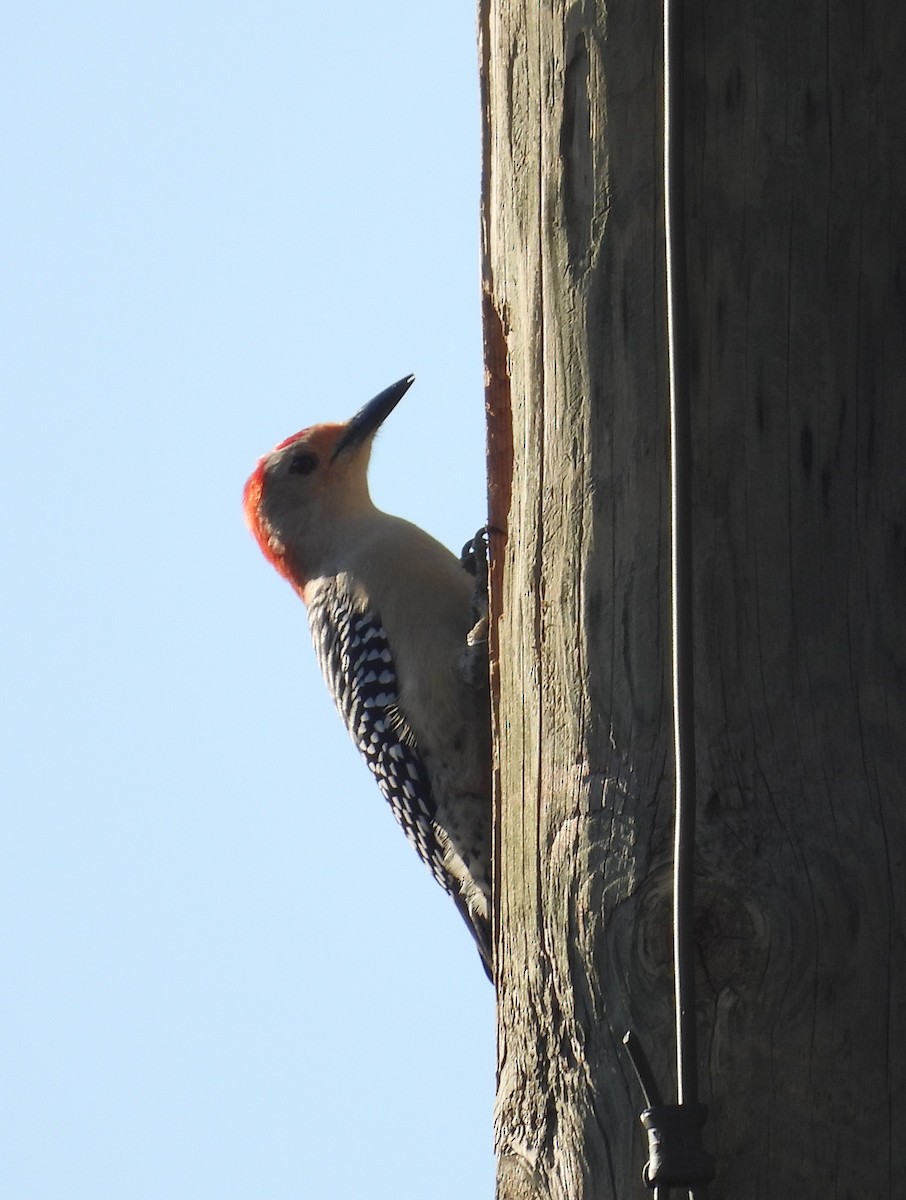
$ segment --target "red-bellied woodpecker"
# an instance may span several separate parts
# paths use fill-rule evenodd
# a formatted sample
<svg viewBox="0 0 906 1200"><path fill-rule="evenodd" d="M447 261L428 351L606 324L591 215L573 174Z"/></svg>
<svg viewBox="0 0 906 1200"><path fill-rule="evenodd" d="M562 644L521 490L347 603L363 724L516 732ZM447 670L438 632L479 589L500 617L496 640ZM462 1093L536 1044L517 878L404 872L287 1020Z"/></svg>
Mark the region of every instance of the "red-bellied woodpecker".
<svg viewBox="0 0 906 1200"><path fill-rule="evenodd" d="M382 392L344 424L317 424L287 439L259 461L243 492L246 518L266 557L290 582L306 604L316 654L331 695L400 825L441 886L451 895L474 934L486 971L492 976L490 916L491 876L490 728L484 614L473 603L473 580L453 555L420 528L375 508L368 490L367 471L374 434L414 381L411 375Z"/></svg>

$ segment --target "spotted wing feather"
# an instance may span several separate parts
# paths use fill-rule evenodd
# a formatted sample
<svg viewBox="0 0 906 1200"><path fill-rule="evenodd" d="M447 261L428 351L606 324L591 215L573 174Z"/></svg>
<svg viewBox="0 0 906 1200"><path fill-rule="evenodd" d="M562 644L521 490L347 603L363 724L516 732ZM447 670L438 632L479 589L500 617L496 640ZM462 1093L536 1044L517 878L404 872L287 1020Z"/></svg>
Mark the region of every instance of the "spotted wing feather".
<svg viewBox="0 0 906 1200"><path fill-rule="evenodd" d="M326 595L315 600L308 609L316 653L328 688L355 743L361 751L395 817L418 854L447 893L453 892L434 824L436 809L429 778L414 738L398 708L397 682L394 661L385 631L376 613L358 611L341 588L331 588Z"/></svg>

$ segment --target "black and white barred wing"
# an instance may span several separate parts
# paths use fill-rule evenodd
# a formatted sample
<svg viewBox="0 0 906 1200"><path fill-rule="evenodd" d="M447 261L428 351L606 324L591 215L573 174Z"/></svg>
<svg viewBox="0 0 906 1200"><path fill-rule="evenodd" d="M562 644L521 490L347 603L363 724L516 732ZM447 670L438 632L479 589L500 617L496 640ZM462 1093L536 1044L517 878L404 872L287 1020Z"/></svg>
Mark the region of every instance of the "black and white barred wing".
<svg viewBox="0 0 906 1200"><path fill-rule="evenodd" d="M430 782L414 739L398 709L397 681L394 663L385 632L376 613L356 611L348 596L341 589L329 588L309 605L310 624L316 653L329 690L350 733L367 762L404 833L446 892L453 891L434 826L435 808Z"/></svg>

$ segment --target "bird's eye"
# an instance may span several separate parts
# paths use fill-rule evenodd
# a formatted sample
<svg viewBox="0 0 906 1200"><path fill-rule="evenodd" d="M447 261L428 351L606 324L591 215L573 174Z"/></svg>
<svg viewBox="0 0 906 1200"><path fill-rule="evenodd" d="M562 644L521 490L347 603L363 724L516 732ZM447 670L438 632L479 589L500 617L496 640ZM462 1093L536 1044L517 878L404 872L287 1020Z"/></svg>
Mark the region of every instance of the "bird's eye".
<svg viewBox="0 0 906 1200"><path fill-rule="evenodd" d="M293 456L289 465L289 473L297 473L305 475L309 474L317 468L319 461L317 455L310 452L302 451Z"/></svg>

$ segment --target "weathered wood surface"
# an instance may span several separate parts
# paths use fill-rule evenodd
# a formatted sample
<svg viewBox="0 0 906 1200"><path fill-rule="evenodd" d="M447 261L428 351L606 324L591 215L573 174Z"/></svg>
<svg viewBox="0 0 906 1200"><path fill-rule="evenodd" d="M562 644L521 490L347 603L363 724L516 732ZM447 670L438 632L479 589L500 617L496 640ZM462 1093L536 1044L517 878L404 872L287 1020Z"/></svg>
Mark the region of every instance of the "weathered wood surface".
<svg viewBox="0 0 906 1200"><path fill-rule="evenodd" d="M906 5L732 2L688 5L688 194L695 409L696 668L700 814L698 891L700 1080L711 1114L705 1140L719 1162L711 1200L906 1196L906 180ZM493 522L507 530L493 584L499 654L499 1200L623 1200L643 1196L639 1096L618 1043L629 1026L645 1040L664 1086L672 1086L672 997L668 917L672 771L668 665L668 519L659 172L659 11L655 5L483 1L480 18L485 115L484 242Z"/></svg>

